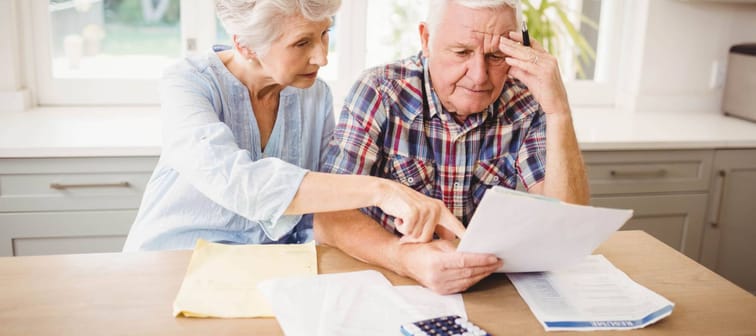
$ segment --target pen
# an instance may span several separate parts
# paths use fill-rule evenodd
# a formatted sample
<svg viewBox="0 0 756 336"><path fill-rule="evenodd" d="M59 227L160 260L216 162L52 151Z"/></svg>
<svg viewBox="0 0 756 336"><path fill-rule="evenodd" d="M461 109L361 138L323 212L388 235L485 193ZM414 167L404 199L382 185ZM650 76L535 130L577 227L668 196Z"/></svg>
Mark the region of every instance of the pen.
<svg viewBox="0 0 756 336"><path fill-rule="evenodd" d="M529 47L530 45L530 40L528 30L526 25L524 21L522 23L522 29L523 45Z"/></svg>

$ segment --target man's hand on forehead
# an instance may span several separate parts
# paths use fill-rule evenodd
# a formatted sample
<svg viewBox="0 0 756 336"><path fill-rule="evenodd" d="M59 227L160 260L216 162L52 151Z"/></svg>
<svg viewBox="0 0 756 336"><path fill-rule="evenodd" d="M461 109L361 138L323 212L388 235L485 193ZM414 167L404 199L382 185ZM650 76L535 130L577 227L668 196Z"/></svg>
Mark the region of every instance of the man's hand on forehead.
<svg viewBox="0 0 756 336"><path fill-rule="evenodd" d="M499 47L500 39L503 38L508 39L508 32L496 33L489 32L485 31L481 31L473 30L472 32L480 36L483 41L483 45L485 53L495 53L500 51Z"/></svg>

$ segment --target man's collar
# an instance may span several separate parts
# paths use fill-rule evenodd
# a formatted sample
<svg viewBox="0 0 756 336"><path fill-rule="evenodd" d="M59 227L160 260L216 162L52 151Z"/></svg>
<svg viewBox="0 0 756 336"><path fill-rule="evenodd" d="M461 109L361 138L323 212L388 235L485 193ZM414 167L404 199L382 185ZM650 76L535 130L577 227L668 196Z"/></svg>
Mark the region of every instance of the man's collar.
<svg viewBox="0 0 756 336"><path fill-rule="evenodd" d="M420 58L422 66L424 79L423 81L424 85L424 92L427 93L423 95L424 102L428 107L428 115L429 119L430 119L439 114L443 109L443 107L436 93L431 84L431 82L427 58L421 53L417 56Z"/></svg>

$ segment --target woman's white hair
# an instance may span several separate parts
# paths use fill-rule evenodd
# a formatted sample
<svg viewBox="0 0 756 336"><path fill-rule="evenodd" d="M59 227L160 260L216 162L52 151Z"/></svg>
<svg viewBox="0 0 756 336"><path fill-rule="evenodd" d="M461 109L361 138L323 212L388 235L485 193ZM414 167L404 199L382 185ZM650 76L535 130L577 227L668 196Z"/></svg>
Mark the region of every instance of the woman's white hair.
<svg viewBox="0 0 756 336"><path fill-rule="evenodd" d="M284 27L280 24L284 18L300 15L309 21L320 21L334 16L340 6L342 0L215 0L216 13L220 21L229 35L237 35L239 44L253 50L259 54L266 54L272 42L279 38L283 33Z"/></svg>
<svg viewBox="0 0 756 336"><path fill-rule="evenodd" d="M428 9L426 22L432 39L435 31L449 3L455 3L467 8L477 9L486 8L499 8L503 6L508 6L515 9L515 16L518 29L522 26L522 10L520 0L430 0Z"/></svg>

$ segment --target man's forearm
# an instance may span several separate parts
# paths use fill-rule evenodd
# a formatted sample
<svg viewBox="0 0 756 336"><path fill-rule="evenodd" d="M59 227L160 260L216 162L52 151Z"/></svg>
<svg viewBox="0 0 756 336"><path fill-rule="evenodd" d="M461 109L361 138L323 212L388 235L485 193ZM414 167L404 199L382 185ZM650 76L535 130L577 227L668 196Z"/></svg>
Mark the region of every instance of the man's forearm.
<svg viewBox="0 0 756 336"><path fill-rule="evenodd" d="M399 258L399 239L394 235L383 228L371 218L358 210L314 214L314 223L315 240L324 244L336 247L355 258L367 263L383 267L403 276L408 275L403 268Z"/></svg>
<svg viewBox="0 0 756 336"><path fill-rule="evenodd" d="M557 198L565 202L579 204L588 204L590 200L588 182L582 157L576 137L571 116L567 114L561 114L557 115L547 114L547 126L546 145L547 149L546 166L546 174L543 189L543 195Z"/></svg>

